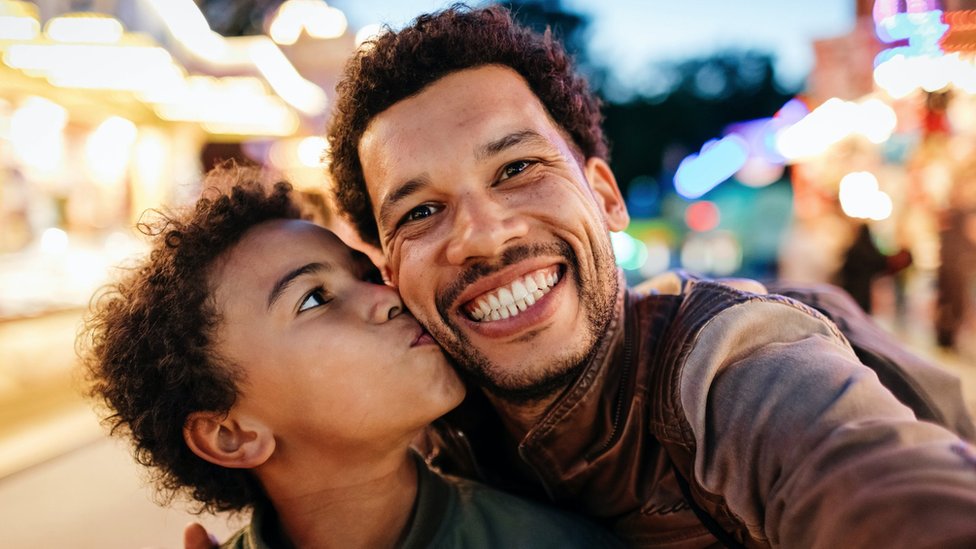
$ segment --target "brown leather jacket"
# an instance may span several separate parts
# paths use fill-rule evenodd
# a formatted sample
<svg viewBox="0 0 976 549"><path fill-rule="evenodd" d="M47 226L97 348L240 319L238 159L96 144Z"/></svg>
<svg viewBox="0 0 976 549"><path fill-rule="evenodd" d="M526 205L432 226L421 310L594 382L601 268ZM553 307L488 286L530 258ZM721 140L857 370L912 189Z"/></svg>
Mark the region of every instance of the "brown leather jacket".
<svg viewBox="0 0 976 549"><path fill-rule="evenodd" d="M801 303L780 296L752 294L701 281L684 293L640 295L621 290L616 318L582 374L523 439L515 443L477 390L438 430L440 454L432 458L449 470L467 472L497 486L539 497L594 517L634 546L705 547L720 544L690 509L675 477L674 468L686 472L693 497L722 528L747 546L826 547L952 546L976 543L976 452L956 436L937 425L920 422L883 387L871 370L859 363L837 327Z"/></svg>

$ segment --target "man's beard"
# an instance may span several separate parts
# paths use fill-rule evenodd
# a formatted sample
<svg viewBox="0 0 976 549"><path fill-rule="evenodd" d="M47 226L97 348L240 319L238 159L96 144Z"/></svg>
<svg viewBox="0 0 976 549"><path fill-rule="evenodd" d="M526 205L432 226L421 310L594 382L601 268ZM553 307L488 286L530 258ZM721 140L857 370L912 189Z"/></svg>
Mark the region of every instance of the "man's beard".
<svg viewBox="0 0 976 549"><path fill-rule="evenodd" d="M499 398L517 404L522 404L540 400L558 393L574 381L588 364L613 317L618 290L619 280L610 244L593 248L596 277L584 276L575 252L567 243L560 241L555 243L515 246L504 251L499 262L492 264L481 262L469 266L446 291L442 292L436 299L437 310L444 322L444 326L429 326L431 333L460 368L462 376ZM550 361L540 372L529 372L530 368L504 373L473 345L448 313L448 309L463 289L478 279L519 261L539 255L557 255L564 258L567 264L567 275L573 276L581 306L587 319L582 346L560 356L538 358ZM567 346L577 334L566 334Z"/></svg>

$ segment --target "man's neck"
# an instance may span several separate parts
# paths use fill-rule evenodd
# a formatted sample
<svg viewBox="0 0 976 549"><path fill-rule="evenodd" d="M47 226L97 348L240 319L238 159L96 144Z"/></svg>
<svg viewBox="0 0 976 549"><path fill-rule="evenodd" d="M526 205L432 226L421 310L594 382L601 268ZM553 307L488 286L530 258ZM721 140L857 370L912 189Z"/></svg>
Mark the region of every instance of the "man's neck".
<svg viewBox="0 0 976 549"><path fill-rule="evenodd" d="M262 475L261 480L277 513L281 531L295 547L310 547L321 548L396 547L406 536L417 493L418 478L415 459L405 451L402 460L377 464L372 472L361 466L352 471L320 462L297 475L295 467L288 468L288 475ZM330 478L329 471L338 473Z"/></svg>
<svg viewBox="0 0 976 549"><path fill-rule="evenodd" d="M513 436L516 441L520 441L542 418L550 407L558 398L561 391L549 396L528 402L521 402L517 403L486 393L487 398L496 409L507 431Z"/></svg>

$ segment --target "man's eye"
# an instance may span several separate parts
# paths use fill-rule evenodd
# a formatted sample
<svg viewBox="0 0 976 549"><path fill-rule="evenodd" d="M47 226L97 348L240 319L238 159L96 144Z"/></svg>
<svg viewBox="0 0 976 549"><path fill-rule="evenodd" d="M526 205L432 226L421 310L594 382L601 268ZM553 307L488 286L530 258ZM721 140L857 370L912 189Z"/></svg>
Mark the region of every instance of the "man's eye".
<svg viewBox="0 0 976 549"><path fill-rule="evenodd" d="M525 160L519 160L508 164L503 168L500 180L504 180L517 175L521 173L531 166L532 162Z"/></svg>
<svg viewBox="0 0 976 549"><path fill-rule="evenodd" d="M403 217L403 222L408 222L417 221L429 217L435 213L440 209L436 206L427 204L423 204L412 209Z"/></svg>
<svg viewBox="0 0 976 549"><path fill-rule="evenodd" d="M330 301L327 297L323 288L316 288L304 297L299 307L298 311L301 312L312 309L316 307L324 305Z"/></svg>

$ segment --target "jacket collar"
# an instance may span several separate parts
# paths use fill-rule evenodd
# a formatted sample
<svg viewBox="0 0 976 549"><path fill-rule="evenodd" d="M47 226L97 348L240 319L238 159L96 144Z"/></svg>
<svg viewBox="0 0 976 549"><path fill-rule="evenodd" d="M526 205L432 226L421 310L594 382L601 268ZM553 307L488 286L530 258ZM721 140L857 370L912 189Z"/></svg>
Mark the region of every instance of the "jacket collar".
<svg viewBox="0 0 976 549"><path fill-rule="evenodd" d="M623 369L607 367L623 356L627 342L625 337L627 289L623 273L619 272L618 291L614 306L614 313L604 336L600 340L590 357L588 363L579 376L549 409L539 422L526 434L519 446L519 453L540 476L545 473L543 480L548 485L572 472L564 469L574 465L578 458L599 450L608 436L613 412L607 404L618 400L617 391Z"/></svg>

